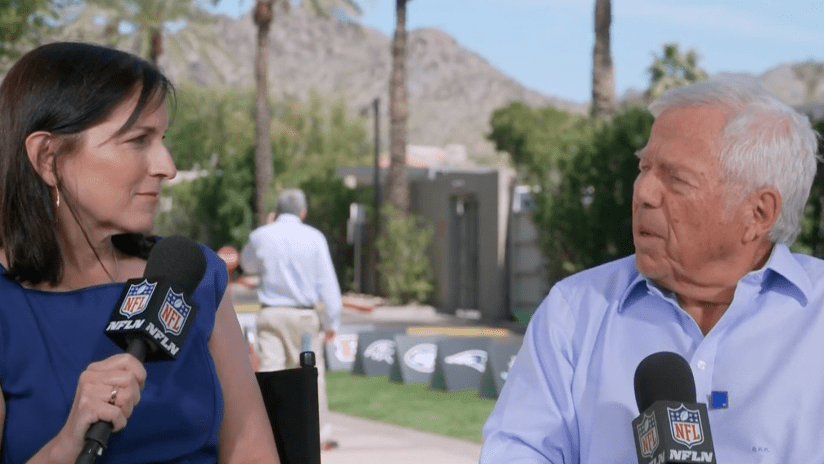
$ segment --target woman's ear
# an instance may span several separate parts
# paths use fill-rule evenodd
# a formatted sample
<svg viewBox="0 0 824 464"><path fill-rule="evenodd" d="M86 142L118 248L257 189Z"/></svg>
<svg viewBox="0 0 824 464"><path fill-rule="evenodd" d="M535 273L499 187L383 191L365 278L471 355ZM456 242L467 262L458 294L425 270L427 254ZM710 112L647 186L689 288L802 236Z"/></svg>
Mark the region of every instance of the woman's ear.
<svg viewBox="0 0 824 464"><path fill-rule="evenodd" d="M33 167L48 186L52 187L57 184L57 176L54 168L55 144L51 133L43 131L38 131L31 134L26 138L25 143L28 158Z"/></svg>

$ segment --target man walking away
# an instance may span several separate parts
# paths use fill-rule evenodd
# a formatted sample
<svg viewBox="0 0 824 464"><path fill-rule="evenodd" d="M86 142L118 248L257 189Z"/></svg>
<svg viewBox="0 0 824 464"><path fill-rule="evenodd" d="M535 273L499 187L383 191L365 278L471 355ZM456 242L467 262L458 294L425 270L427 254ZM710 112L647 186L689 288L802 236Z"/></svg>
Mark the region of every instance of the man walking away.
<svg viewBox="0 0 824 464"><path fill-rule="evenodd" d="M328 422L328 403L326 391L323 342L330 343L340 325L341 294L326 239L320 231L302 222L308 212L305 194L297 188L283 191L277 202L276 215L273 221L252 231L241 253L241 265L245 273L261 275L258 296L261 307L256 324L256 329L261 371L273 371L297 367L305 338L309 338L311 350L315 352L318 371L319 413L321 447L325 450L335 448L338 444L330 439L330 426ZM322 325L319 315L320 308L323 316Z"/></svg>

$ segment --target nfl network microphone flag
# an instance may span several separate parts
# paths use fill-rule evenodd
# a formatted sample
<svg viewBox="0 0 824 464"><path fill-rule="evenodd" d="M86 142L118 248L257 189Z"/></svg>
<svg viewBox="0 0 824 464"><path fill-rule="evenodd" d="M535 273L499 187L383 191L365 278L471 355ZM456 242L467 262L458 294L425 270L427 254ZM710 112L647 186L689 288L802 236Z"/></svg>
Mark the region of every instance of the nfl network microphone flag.
<svg viewBox="0 0 824 464"><path fill-rule="evenodd" d="M188 299L183 289L176 289L167 277L142 277L128 280L120 299L122 303L114 313L106 329L106 334L116 343L125 349L130 338L138 334L151 345L146 356L146 361L167 360L175 358L192 325L186 323L195 317L198 308L196 304Z"/></svg>
<svg viewBox="0 0 824 464"><path fill-rule="evenodd" d="M710 431L706 405L698 403L687 403L672 401L657 401L635 419L632 424L639 464L699 463L716 464L712 437Z"/></svg>

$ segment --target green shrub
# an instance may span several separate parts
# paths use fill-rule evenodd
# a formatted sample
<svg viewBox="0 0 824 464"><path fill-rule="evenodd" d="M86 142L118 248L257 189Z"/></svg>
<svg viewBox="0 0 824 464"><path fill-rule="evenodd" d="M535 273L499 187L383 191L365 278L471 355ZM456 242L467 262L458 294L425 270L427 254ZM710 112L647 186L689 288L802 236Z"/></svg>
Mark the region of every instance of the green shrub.
<svg viewBox="0 0 824 464"><path fill-rule="evenodd" d="M381 208L381 214L384 219L383 231L376 241L376 245L380 259L377 267L380 274L385 295L394 303L404 303L414 300L421 302L427 300L433 291L433 276L429 259L426 253L434 234L433 228L425 223L418 217L412 214L402 215L392 205L388 204Z"/></svg>

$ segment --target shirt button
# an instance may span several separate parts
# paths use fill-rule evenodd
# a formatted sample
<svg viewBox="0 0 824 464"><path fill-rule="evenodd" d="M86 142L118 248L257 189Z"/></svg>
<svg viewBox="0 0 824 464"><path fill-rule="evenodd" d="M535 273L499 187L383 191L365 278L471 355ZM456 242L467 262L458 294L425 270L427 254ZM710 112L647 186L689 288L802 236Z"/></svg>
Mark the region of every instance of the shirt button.
<svg viewBox="0 0 824 464"><path fill-rule="evenodd" d="M697 366L699 370L704 370L706 367L706 363L702 360L701 360L697 362Z"/></svg>

